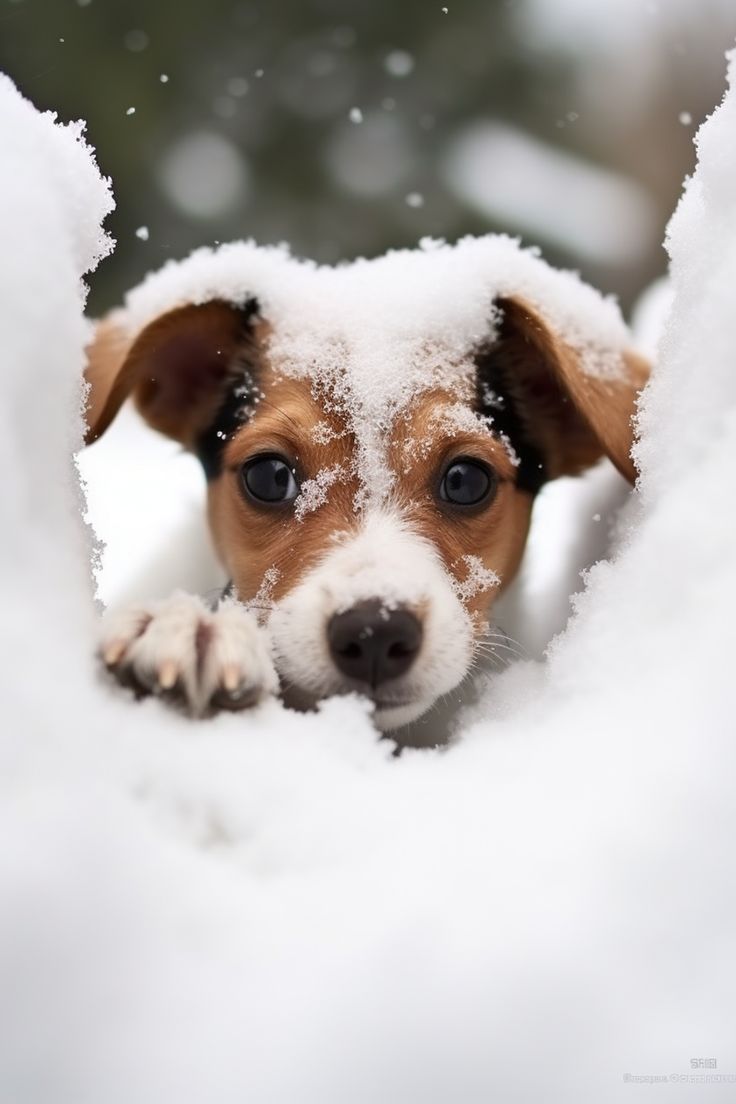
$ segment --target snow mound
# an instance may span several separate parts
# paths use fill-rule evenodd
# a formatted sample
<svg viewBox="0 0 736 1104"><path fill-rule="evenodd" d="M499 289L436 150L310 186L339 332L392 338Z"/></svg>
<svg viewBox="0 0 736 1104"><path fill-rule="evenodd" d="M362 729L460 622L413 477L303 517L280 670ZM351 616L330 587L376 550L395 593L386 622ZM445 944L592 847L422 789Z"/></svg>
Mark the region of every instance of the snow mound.
<svg viewBox="0 0 736 1104"><path fill-rule="evenodd" d="M441 347L450 359L465 357L469 346L487 336L495 297L518 295L537 308L569 344L581 351L588 372L598 374L617 370L616 353L625 349L628 333L614 300L604 298L572 272L553 269L544 262L536 249L523 249L513 237L491 234L479 238L467 237L453 246L435 239L422 239L419 249L392 251L376 259L361 259L339 266L324 266L291 257L287 246L263 247L250 240L196 250L184 261L170 261L128 294L120 320L133 333L168 309L218 298L242 304L256 294L262 311L275 327L278 353L298 371L330 371L330 365L324 364L326 337L333 341L336 368L346 348L358 348L362 354L353 386L383 405L386 391L398 398L400 383L395 372L396 352Z"/></svg>
<svg viewBox="0 0 736 1104"><path fill-rule="evenodd" d="M4 371L2 404L5 493L0 501L2 533L4 722L0 736L0 1095L4 1100L69 1104L418 1101L611 1101L639 1099L636 1078L668 1078L668 1101L700 1099L691 1061L715 1055L722 1077L736 1077L734 990L734 681L731 670L736 569L736 532L729 508L736 471L736 380L728 356L736 344L736 317L730 301L736 271L735 90L699 132L699 166L668 232L674 294L657 372L642 409L642 486L617 558L594 568L572 624L545 665L519 664L500 677L465 720L463 740L445 752L391 755L356 700L331 700L317 715L297 716L270 702L249 715L194 725L149 702L137 705L99 679L92 660L93 606L71 457L81 438L78 382L86 333L79 278L106 247L98 225L111 200L77 134L35 114L6 80L0 86L2 189ZM128 306L139 324L185 293L178 269L157 275ZM237 295L238 246L190 260L191 297L203 291L199 265L221 264ZM615 342L617 313L590 301ZM564 277L557 298L561 318L569 310ZM407 255L387 260L415 279ZM284 256L275 250L267 262L280 271ZM452 283L434 297L439 311Z"/></svg>

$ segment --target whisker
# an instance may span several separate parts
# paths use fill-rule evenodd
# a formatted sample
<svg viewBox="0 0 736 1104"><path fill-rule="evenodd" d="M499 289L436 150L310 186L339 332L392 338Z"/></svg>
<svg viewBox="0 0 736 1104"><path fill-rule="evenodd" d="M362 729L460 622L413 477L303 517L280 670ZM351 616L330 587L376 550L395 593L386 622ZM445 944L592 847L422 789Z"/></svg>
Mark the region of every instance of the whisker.
<svg viewBox="0 0 736 1104"><path fill-rule="evenodd" d="M502 639L521 646L520 642L516 640L503 630L489 626L480 634L481 637L496 638Z"/></svg>
<svg viewBox="0 0 736 1104"><path fill-rule="evenodd" d="M493 644L515 650L521 653L525 651L524 647L518 642L514 641L502 636L488 636L480 638L481 643Z"/></svg>
<svg viewBox="0 0 736 1104"><path fill-rule="evenodd" d="M503 644L503 645L516 648L520 650L524 650L523 645L519 642L502 634L483 634L477 638L482 642Z"/></svg>
<svg viewBox="0 0 736 1104"><path fill-rule="evenodd" d="M502 661L507 665L515 661L522 661L528 658L525 654L521 653L513 648L498 642L495 643L479 641L475 643L475 653L482 656Z"/></svg>
<svg viewBox="0 0 736 1104"><path fill-rule="evenodd" d="M499 647L503 647L510 651L514 652L521 658L530 658L527 650L521 643L502 631L495 631L490 628L480 635L479 642L489 643Z"/></svg>
<svg viewBox="0 0 736 1104"><path fill-rule="evenodd" d="M512 658L489 654L483 654L476 657L469 670L474 674L483 673L487 668L479 662L482 658L487 664L489 661L493 664L495 669L507 669L513 661Z"/></svg>
<svg viewBox="0 0 736 1104"><path fill-rule="evenodd" d="M493 645L483 646L482 645L477 647L477 654L492 658L501 659L508 663L516 661L523 661L527 658L511 649L499 649Z"/></svg>

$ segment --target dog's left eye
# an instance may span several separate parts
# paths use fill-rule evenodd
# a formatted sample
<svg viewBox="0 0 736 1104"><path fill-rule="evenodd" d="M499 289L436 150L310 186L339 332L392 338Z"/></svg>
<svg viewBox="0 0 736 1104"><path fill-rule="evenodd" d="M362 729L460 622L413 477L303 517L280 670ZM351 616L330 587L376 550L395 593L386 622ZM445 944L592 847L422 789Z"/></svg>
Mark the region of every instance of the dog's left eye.
<svg viewBox="0 0 736 1104"><path fill-rule="evenodd" d="M248 497L260 503L277 504L291 501L297 497L299 490L294 471L285 458L274 455L256 457L246 462L241 469L242 484Z"/></svg>
<svg viewBox="0 0 736 1104"><path fill-rule="evenodd" d="M444 501L460 506L471 506L478 505L490 498L495 489L496 481L491 469L481 462L467 458L460 458L449 465L440 482L439 497Z"/></svg>

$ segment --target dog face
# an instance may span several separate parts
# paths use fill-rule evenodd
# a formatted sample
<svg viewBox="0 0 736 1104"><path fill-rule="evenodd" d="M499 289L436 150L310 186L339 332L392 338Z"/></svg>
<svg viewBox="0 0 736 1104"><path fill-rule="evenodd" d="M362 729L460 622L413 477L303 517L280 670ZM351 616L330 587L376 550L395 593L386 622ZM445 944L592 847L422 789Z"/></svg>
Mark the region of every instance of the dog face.
<svg viewBox="0 0 736 1104"><path fill-rule="evenodd" d="M586 375L577 353L523 299L501 296L489 305L487 329L465 347L437 336L409 335L387 371L380 340L355 339L324 312L318 360L309 341L280 341L278 331L252 297L239 309L221 299L165 312L132 337L115 317L101 324L90 352L90 440L99 436L129 393L149 423L200 455L208 480L208 513L215 544L241 601L250 605L268 629L286 700L300 705L356 689L374 700L376 725L389 731L418 717L465 678L481 648L492 604L517 572L527 534L534 495L546 479L581 471L606 452L630 479L631 413L646 370L634 357L620 355L617 371L604 378Z"/></svg>
<svg viewBox="0 0 736 1104"><path fill-rule="evenodd" d="M241 599L265 607L280 676L293 698L317 699L352 688L370 693L376 704L376 723L390 729L423 713L438 696L452 689L467 674L491 599L516 569L528 526L532 495L516 490L514 458L509 449L473 412L469 393L465 403L446 391L431 387L393 421L379 454L391 476L386 493L374 493L359 472L372 443L363 443L343 413L326 413L324 399L314 394L309 380L279 376L276 368L260 373L262 398L246 424L229 438L222 452L220 474L210 481L209 516L218 549Z"/></svg>

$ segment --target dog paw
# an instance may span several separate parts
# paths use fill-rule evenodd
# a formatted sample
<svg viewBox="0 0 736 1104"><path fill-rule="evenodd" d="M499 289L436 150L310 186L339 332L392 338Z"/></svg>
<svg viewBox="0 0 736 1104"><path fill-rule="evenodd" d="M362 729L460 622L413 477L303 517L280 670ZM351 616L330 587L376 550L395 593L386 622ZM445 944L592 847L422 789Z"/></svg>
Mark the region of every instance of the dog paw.
<svg viewBox="0 0 736 1104"><path fill-rule="evenodd" d="M198 597L178 592L166 600L105 615L99 652L105 665L121 684L132 688L139 696L156 694L196 716L248 708L267 695L278 692L278 680L269 650L266 634L250 613L234 601L224 600L214 612Z"/></svg>

